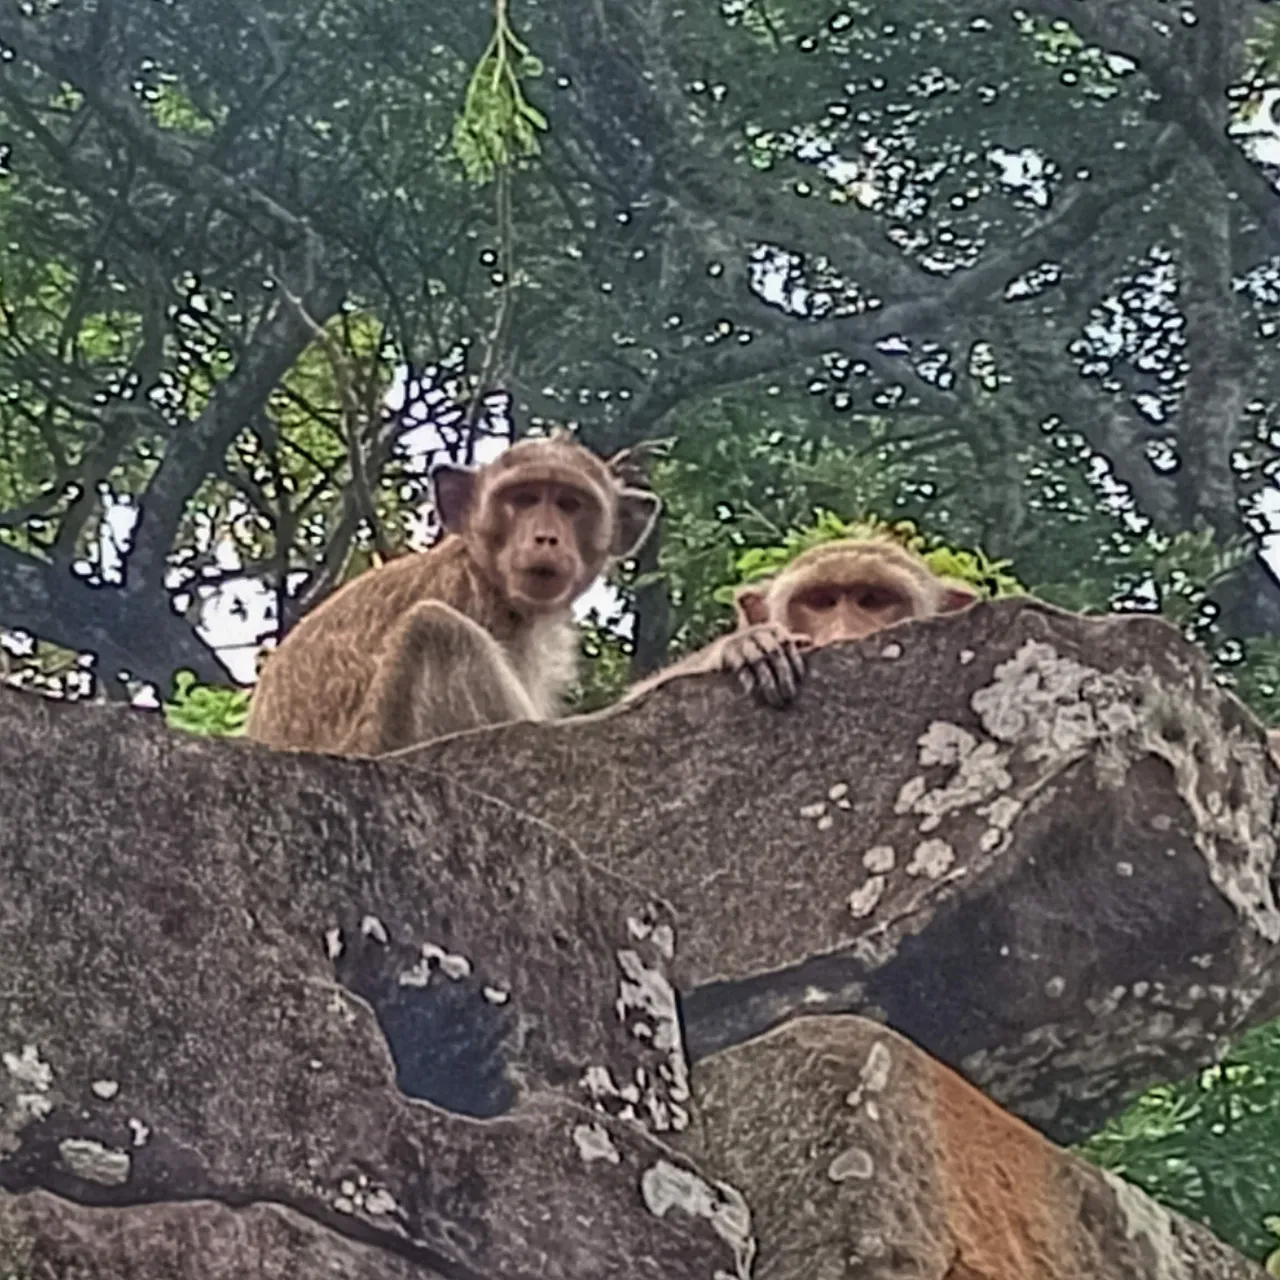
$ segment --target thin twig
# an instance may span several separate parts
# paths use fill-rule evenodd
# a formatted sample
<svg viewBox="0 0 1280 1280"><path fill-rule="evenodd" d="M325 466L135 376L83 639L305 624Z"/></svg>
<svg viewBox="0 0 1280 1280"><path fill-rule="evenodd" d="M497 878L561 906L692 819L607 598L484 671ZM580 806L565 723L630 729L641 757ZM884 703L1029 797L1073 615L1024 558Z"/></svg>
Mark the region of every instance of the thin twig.
<svg viewBox="0 0 1280 1280"><path fill-rule="evenodd" d="M360 424L371 408L360 401L354 367L347 354L329 332L312 318L300 299L279 283L283 295L310 327L324 350L331 366L343 406L342 418L350 465L352 489L360 516L369 526L376 554L384 562L392 557L394 553L378 518L368 477ZM375 390L372 397L376 398L376 380L372 380Z"/></svg>

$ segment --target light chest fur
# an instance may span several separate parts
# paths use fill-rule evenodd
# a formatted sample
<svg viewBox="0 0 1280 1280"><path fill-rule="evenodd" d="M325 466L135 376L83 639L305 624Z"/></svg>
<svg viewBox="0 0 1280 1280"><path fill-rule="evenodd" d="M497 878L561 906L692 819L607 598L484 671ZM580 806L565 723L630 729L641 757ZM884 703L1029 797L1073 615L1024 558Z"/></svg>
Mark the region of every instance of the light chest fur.
<svg viewBox="0 0 1280 1280"><path fill-rule="evenodd" d="M555 719L562 713L564 696L576 678L578 669L579 637L570 613L534 619L501 645L521 683L532 701L540 719Z"/></svg>

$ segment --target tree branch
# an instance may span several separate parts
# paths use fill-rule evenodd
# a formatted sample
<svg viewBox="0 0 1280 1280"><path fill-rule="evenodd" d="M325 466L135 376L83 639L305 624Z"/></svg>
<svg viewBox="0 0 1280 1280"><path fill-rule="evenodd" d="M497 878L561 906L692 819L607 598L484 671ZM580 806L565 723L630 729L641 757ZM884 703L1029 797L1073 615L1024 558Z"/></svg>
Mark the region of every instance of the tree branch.
<svg viewBox="0 0 1280 1280"><path fill-rule="evenodd" d="M232 683L230 675L186 621L171 610L167 594L129 601L119 589L95 586L50 563L0 544L0 615L6 628L22 631L75 651L97 654L97 673L110 691L119 672L126 671L134 678L154 684L167 695L175 670L190 668L203 682Z"/></svg>
<svg viewBox="0 0 1280 1280"><path fill-rule="evenodd" d="M207 475L216 470L235 436L255 415L272 390L288 372L313 338L309 323L279 296L239 365L214 391L201 414L189 425L170 437L161 463L140 500L142 512L126 564L126 594L133 598L151 591L163 592L166 564L188 501ZM322 324L337 311L343 295L342 285L332 278L302 295L306 312Z"/></svg>
<svg viewBox="0 0 1280 1280"><path fill-rule="evenodd" d="M52 77L74 85L101 119L125 138L144 162L181 191L202 193L228 212L245 219L275 245L294 245L309 232L306 223L256 187L233 178L202 159L194 147L180 140L180 135L159 128L132 96L111 87L98 77L86 73L74 48L58 46L47 38L40 22L16 15L10 6L0 20L0 41Z"/></svg>
<svg viewBox="0 0 1280 1280"><path fill-rule="evenodd" d="M1161 133L1143 163L1137 164L1127 176L1104 185L1096 181L1078 181L1058 196L1050 213L1025 230L1011 246L925 295L890 305L884 309L810 323L801 322L746 345L699 351L697 360L664 378L660 376L625 416L624 437L642 425L649 429L677 404L692 394L748 380L826 351L880 341L899 334L917 336L932 333L959 316L998 298L1012 280L1042 262L1059 259L1086 244L1107 212L1148 189L1171 171L1178 158L1178 129L1170 124Z"/></svg>

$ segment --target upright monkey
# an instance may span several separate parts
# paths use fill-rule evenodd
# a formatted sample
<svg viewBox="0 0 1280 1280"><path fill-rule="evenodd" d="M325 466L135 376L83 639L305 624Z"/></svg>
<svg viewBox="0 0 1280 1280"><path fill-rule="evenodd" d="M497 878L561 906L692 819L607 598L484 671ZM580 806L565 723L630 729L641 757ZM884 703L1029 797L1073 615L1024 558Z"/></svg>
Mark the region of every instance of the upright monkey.
<svg viewBox="0 0 1280 1280"><path fill-rule="evenodd" d="M778 708L794 700L805 673L803 650L843 640L861 639L898 622L960 610L979 599L972 587L936 576L921 557L891 539L874 538L833 540L804 552L773 578L741 588L735 597L738 629L631 688L627 700L681 675L719 671L735 674L743 690Z"/></svg>
<svg viewBox="0 0 1280 1280"><path fill-rule="evenodd" d="M626 558L644 541L661 508L655 494L625 486L613 471L626 465L625 453L606 463L559 431L549 438L523 440L480 469L442 465L432 474L435 506L446 536L430 550L394 559L353 579L303 619L265 663L252 700L245 734L271 747L374 756L461 730L503 722L552 719L575 673L578 642L570 607L612 560Z"/></svg>

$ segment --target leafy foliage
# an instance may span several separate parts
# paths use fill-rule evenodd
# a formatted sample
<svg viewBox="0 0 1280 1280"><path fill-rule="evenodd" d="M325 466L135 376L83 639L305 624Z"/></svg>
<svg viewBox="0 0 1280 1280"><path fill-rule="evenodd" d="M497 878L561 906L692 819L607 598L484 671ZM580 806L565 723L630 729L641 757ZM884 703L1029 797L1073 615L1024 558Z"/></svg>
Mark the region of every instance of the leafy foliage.
<svg viewBox="0 0 1280 1280"><path fill-rule="evenodd" d="M912 521L887 522L873 515L851 523L829 510L818 510L816 521L807 527L789 530L781 545L751 548L738 557L735 567L739 584L774 576L796 557L813 547L835 540L888 538L920 554L935 573L968 583L978 588L987 599L1025 593L1025 589L1008 571L1009 561L992 562L980 549L965 550L948 547L939 536L922 534ZM726 603L731 601L734 587L719 588L715 597Z"/></svg>
<svg viewBox="0 0 1280 1280"><path fill-rule="evenodd" d="M492 178L496 169L510 165L516 159L539 155L538 132L548 129L547 117L526 99L520 78L541 76L543 65L516 34L508 20L506 0L498 0L494 33L468 84L463 109L453 131L453 146L470 180L484 183Z"/></svg>
<svg viewBox="0 0 1280 1280"><path fill-rule="evenodd" d="M1206 1069L1188 1081L1151 1087L1123 1114L1077 1148L1083 1156L1141 1186L1162 1203L1206 1224L1251 1257L1261 1258L1276 1250L1280 1216L1280 1023L1271 1023L1247 1035L1221 1063Z"/></svg>
<svg viewBox="0 0 1280 1280"><path fill-rule="evenodd" d="M201 685L192 672L183 671L176 674L174 698L163 706L166 723L172 728L189 733L210 736L236 736L242 733L248 715L250 691L219 686Z"/></svg>

